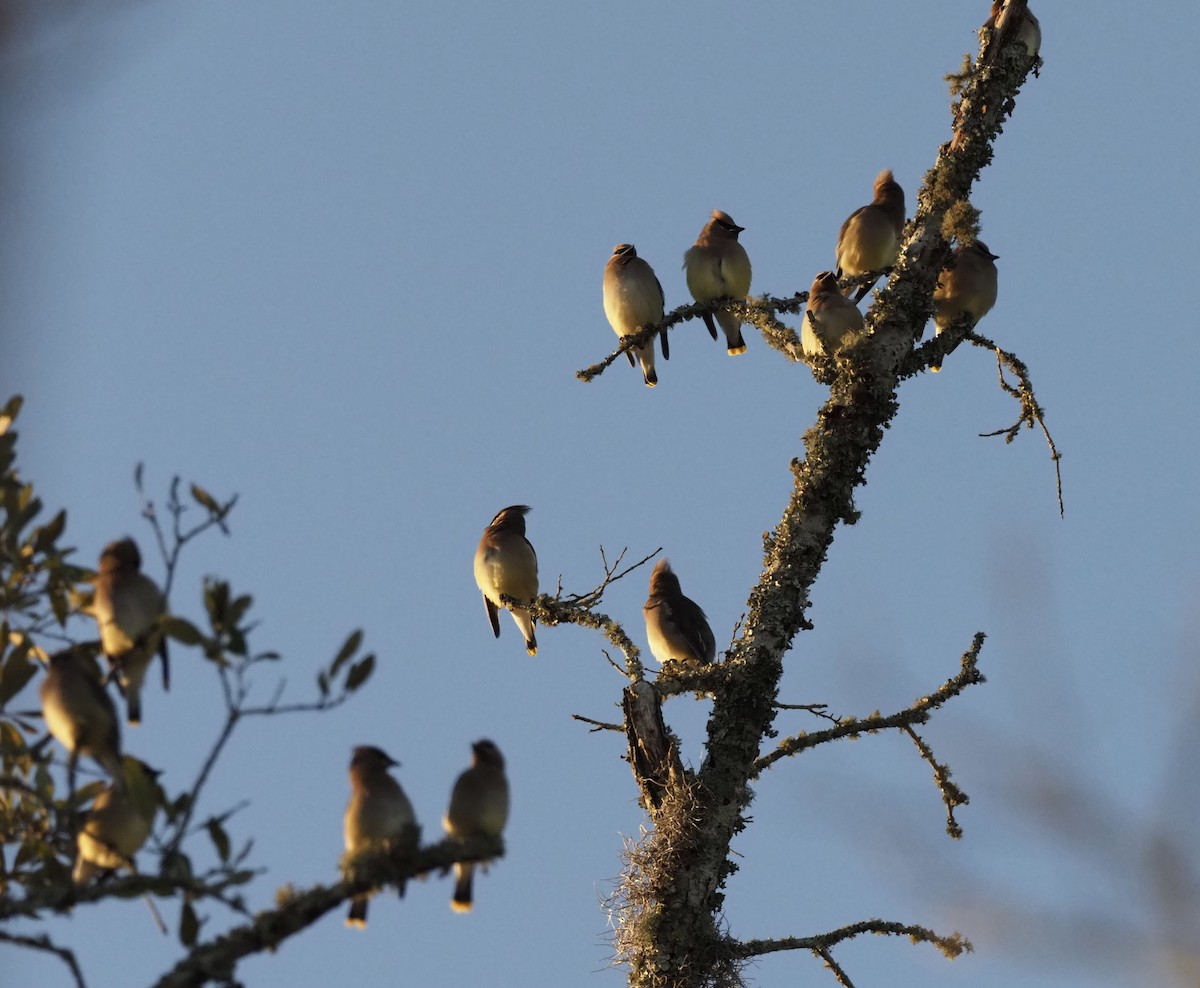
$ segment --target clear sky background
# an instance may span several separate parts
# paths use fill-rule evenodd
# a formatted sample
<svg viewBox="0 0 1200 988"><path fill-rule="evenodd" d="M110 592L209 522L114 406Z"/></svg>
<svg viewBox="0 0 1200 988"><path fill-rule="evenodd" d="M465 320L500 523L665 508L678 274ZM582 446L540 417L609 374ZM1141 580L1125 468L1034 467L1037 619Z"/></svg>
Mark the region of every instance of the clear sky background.
<svg viewBox="0 0 1200 988"><path fill-rule="evenodd" d="M374 900L366 933L345 930L339 914L238 971L247 985L617 985L605 908L625 838L643 825L621 735L588 733L570 714L615 721L622 683L592 632L542 628L538 658L528 658L507 615L494 642L470 570L478 535L500 506L526 502L544 589L589 590L602 578L599 549L638 558L661 546L724 644L731 636L790 488L789 465L827 390L748 331L748 354L730 359L697 322L677 330L653 391L622 361L588 386L573 376L616 344L601 307L601 270L615 243L630 241L656 269L671 307L688 301L680 260L714 207L743 224L757 293L791 294L831 265L838 226L889 166L910 197L951 131L946 84L988 13L986 0L785 4L338 3L212 0L94 5L31 29L0 67L3 140L0 205L0 395L25 394L18 463L51 509L69 508L68 542L90 566L107 540L132 533L162 579L131 478L138 460L160 504L173 474L239 500L228 539L214 533L185 553L170 606L199 621L201 578L216 573L255 596L253 647L286 656L255 678L262 701L284 675L290 701L314 697L313 674L357 626L380 661L367 691L334 713L245 722L213 777L203 814L251 801L228 825L235 842L255 837L253 907L269 907L275 887L335 878L350 747L371 742L391 751L430 840L473 740L491 736L507 755L513 794L507 857L478 883L474 914L453 916L445 879ZM1058 518L1052 463L1041 435L979 439L1017 418L987 351L965 349L900 389L901 410L858 495L861 523L839 530L786 669L781 699L856 715L902 708L952 675L975 630L989 634L981 664L989 680L941 713L925 735L971 797L962 842L949 840L929 769L898 734L825 747L779 764L758 783L724 917L734 937L808 935L873 916L964 932L977 951L951 964L928 947L870 937L835 951L856 984L1053 988L1197 983L1178 950L1200 943L1197 622L1195 270L1197 27L1190 5L1040 4L1046 67L1028 83L973 196L1000 270L1000 300L980 329L1026 359L1063 459L1066 519ZM161 768L173 792L189 785L220 725L219 682L202 658L177 646L170 694L154 681L126 748ZM180 955L136 901L86 909L49 925L99 986L148 983ZM747 973L756 985L834 984L810 954L767 957ZM69 985L56 959L2 947L0 985ZM602 605L642 643L646 569L612 588ZM691 764L699 764L707 704L677 697L665 709ZM784 734L821 725L795 711L775 723ZM206 905L208 937L230 918Z"/></svg>

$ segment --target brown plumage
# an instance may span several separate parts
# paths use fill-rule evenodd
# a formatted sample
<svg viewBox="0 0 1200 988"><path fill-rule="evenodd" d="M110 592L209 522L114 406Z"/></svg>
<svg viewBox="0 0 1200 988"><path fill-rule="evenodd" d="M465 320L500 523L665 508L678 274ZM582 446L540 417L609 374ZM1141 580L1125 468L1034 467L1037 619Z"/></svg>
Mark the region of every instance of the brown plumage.
<svg viewBox="0 0 1200 988"><path fill-rule="evenodd" d="M133 857L150 835L159 802L159 794L155 779L158 773L136 758L126 756L122 759L123 783L119 788L115 783L103 789L94 802L77 837L77 854L72 876L75 885L84 886L98 871L122 869L134 871Z"/></svg>
<svg viewBox="0 0 1200 988"><path fill-rule="evenodd" d="M684 265L689 291L696 302L709 302L726 296L743 301L749 292L752 276L751 264L745 249L737 239L744 228L736 224L728 214L720 210L714 210L695 243L684 255ZM728 311L722 310L714 314L727 339L727 352L731 355L744 354L746 347L741 331L742 321ZM703 318L712 339L718 339L712 313L706 313Z"/></svg>
<svg viewBox="0 0 1200 988"><path fill-rule="evenodd" d="M823 355L830 356L865 331L863 318L857 306L838 291L837 276L831 272L822 272L816 276L810 290L801 335L802 347L806 355Z"/></svg>
<svg viewBox="0 0 1200 988"><path fill-rule="evenodd" d="M994 261L999 257L991 253L984 242L978 240L968 246L959 246L953 253L951 261L939 275L938 284L933 294L934 308L935 338L966 312L976 323L991 310L997 300L998 274ZM940 371L942 365L940 361L930 365L931 371Z"/></svg>
<svg viewBox="0 0 1200 988"><path fill-rule="evenodd" d="M119 719L111 698L101 683L94 663L75 649L66 649L50 656L46 675L39 688L43 717L50 732L68 751L68 772L73 780L79 755L88 755L103 767L119 789L124 787L124 775L122 771Z"/></svg>
<svg viewBox="0 0 1200 988"><path fill-rule="evenodd" d="M443 824L448 835L455 839L465 839L478 836L497 837L501 835L506 824L509 810L509 790L504 759L498 748L492 741L484 739L472 744L472 765L458 777L454 785ZM475 863L455 863L455 885L451 906L455 912L467 912L472 908L472 882Z"/></svg>
<svg viewBox="0 0 1200 988"><path fill-rule="evenodd" d="M387 769L399 764L380 748L372 746L354 747L349 770L351 794L343 819L345 848L348 856L398 850L411 854L418 848L419 833L412 805L400 785ZM363 894L352 899L345 925L358 928L366 928L369 895ZM399 895L404 896L405 886L402 881L398 887Z"/></svg>
<svg viewBox="0 0 1200 988"><path fill-rule="evenodd" d="M839 278L882 272L894 264L898 255L905 218L904 190L895 181L891 169L884 169L875 179L873 201L853 212L844 222L840 230L836 250L836 273ZM855 297L856 302L860 301L872 287L873 283L860 287ZM849 287L845 293L849 295L855 290Z"/></svg>
<svg viewBox="0 0 1200 988"><path fill-rule="evenodd" d="M536 553L526 536L525 516L531 509L525 505L512 505L501 510L484 531L474 559L474 576L482 593L488 619L495 637L500 637L499 608L509 609L524 638L528 655L536 655L535 620L527 607L505 604L501 598L506 595L522 602L532 602L538 593L537 565Z"/></svg>
<svg viewBox="0 0 1200 988"><path fill-rule="evenodd" d="M101 553L92 609L98 625L102 648L117 684L126 697L128 720L133 725L141 721L141 689L149 665L156 651L162 659L164 689L169 687L169 660L166 640L159 628L159 619L165 609L165 602L157 584L140 572L141 558L139 550L133 539L127 538L109 543Z"/></svg>
<svg viewBox="0 0 1200 988"><path fill-rule="evenodd" d="M643 608L650 651L664 668L671 663L706 665L715 662L716 647L715 639L704 612L696 603L682 593L680 583L666 559L662 559L656 565L651 575L648 598Z"/></svg>
<svg viewBox="0 0 1200 988"><path fill-rule="evenodd" d="M618 244L605 267L603 282L603 298L605 313L613 329L621 339L649 326L663 322L665 300L661 285L650 265L637 255L634 244ZM654 348L652 339L644 345L635 348L646 386L653 387L658 383L654 363ZM667 334L664 330L660 335L663 358L669 360L669 347ZM634 350L626 350L630 365L634 367Z"/></svg>

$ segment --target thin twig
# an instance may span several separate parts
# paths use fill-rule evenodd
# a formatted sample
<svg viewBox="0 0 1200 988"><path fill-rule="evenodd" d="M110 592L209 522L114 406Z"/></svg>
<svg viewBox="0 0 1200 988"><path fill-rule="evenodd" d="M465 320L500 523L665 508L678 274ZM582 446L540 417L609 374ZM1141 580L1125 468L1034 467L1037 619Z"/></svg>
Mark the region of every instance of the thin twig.
<svg viewBox="0 0 1200 988"><path fill-rule="evenodd" d="M56 946L46 935L28 936L10 933L0 930L0 941L7 942L20 946L53 954L59 957L71 972L77 988L86 988L86 983L73 952L67 948Z"/></svg>
<svg viewBox="0 0 1200 988"><path fill-rule="evenodd" d="M625 728L623 724L616 724L599 721L577 714L573 714L571 719L593 725L593 732L601 730L613 731L619 733L624 734Z"/></svg>

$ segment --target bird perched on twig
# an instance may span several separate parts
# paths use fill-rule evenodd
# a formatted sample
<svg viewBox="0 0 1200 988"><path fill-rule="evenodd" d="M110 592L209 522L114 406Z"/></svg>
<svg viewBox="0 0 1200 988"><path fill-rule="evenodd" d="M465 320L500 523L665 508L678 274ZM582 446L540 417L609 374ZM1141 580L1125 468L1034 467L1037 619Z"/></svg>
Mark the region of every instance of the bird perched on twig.
<svg viewBox="0 0 1200 988"><path fill-rule="evenodd" d="M68 775L72 787L79 755L88 755L103 767L118 788L123 788L125 783L120 754L121 749L119 719L111 698L101 683L94 663L76 648L70 648L49 656L47 673L39 689L43 715L49 731L68 751Z"/></svg>
<svg viewBox="0 0 1200 988"><path fill-rule="evenodd" d="M714 662L716 649L715 639L704 612L696 603L682 593L680 583L666 559L662 559L655 566L650 579L648 598L643 608L650 651L664 668L673 663L696 666L708 665Z"/></svg>
<svg viewBox="0 0 1200 988"><path fill-rule="evenodd" d="M497 746L491 740L483 739L472 744L472 765L458 777L454 785L443 824L448 836L460 840L478 836L498 837L502 834L509 813L509 790L504 759ZM451 906L455 912L466 912L472 909L472 884L475 862L462 862L454 864L455 885Z"/></svg>
<svg viewBox="0 0 1200 988"><path fill-rule="evenodd" d="M689 290L696 302L704 303L728 296L741 302L748 296L752 275L750 260L738 236L745 228L737 225L728 214L720 210L714 210L695 243L684 255L684 267ZM731 355L744 354L746 347L741 331L742 320L728 311L720 310L714 314L727 339L727 352ZM713 340L718 339L712 313L705 313L703 319Z"/></svg>
<svg viewBox="0 0 1200 988"><path fill-rule="evenodd" d="M650 265L637 255L634 244L620 244L615 247L605 267L603 282L603 298L605 313L613 329L622 340L642 329L663 322L665 300L662 287ZM626 352L630 365L634 367L634 349L641 367L645 383L649 387L655 386L658 380L654 365L653 338L644 344ZM664 360L670 359L667 330L660 332L661 347Z"/></svg>
<svg viewBox="0 0 1200 988"><path fill-rule="evenodd" d="M840 230L836 250L836 273L839 278L883 272L894 264L898 256L905 215L904 193L890 169L885 169L875 178L873 202L856 209L844 222ZM859 287L854 300L858 303L870 291L875 282ZM855 290L848 287L844 293L850 296Z"/></svg>
<svg viewBox="0 0 1200 988"><path fill-rule="evenodd" d="M521 602L532 602L538 593L537 565L536 553L526 536L525 514L532 510L526 505L512 505L499 511L483 533L474 558L474 573L476 582L482 593L486 612L495 637L499 638L500 630L498 614L500 608L508 608L524 638L528 655L536 655L535 621L527 606L505 603L501 597L507 596Z"/></svg>
<svg viewBox="0 0 1200 988"><path fill-rule="evenodd" d="M165 601L157 585L140 571L141 557L137 544L132 538L125 538L106 545L100 557L92 609L99 628L102 649L108 661L112 675L125 696L129 723L138 724L141 720L141 689L149 665L156 651L162 659L164 689L169 689L169 660L166 640L159 626L159 619L165 610Z"/></svg>
<svg viewBox="0 0 1200 988"><path fill-rule="evenodd" d="M97 796L77 836L77 856L72 875L74 885L83 886L99 871L125 869L136 871L132 858L150 835L160 799L155 780L159 773L131 755L122 758L123 786L109 785Z"/></svg>
<svg viewBox="0 0 1200 988"><path fill-rule="evenodd" d="M399 764L380 748L372 746L357 746L353 750L349 771L351 794L344 816L344 838L347 855L397 850L410 854L418 848L419 833L412 805L401 787L387 769ZM366 928L369 895L363 894L353 898L346 920L346 926ZM405 882L400 882L397 887L401 898L405 891Z"/></svg>
<svg viewBox="0 0 1200 988"><path fill-rule="evenodd" d="M810 290L801 335L802 348L805 354L830 356L865 331L863 318L857 306L839 291L837 276L831 272L822 272L816 276Z"/></svg>
<svg viewBox="0 0 1200 988"><path fill-rule="evenodd" d="M975 324L995 306L998 289L998 274L995 262L998 256L991 253L984 242L977 240L970 245L956 248L946 268L940 272L937 286L933 292L935 337L939 335L965 313L970 315ZM941 370L941 360L930 364L930 369L936 372Z"/></svg>

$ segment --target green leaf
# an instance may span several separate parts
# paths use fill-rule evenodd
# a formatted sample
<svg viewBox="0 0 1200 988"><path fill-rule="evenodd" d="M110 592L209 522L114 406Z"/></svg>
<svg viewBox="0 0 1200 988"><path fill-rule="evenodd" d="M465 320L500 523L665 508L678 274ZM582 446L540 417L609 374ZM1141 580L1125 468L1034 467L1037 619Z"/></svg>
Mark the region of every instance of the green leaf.
<svg viewBox="0 0 1200 988"><path fill-rule="evenodd" d="M204 489L194 483L190 485L190 493L194 500L212 514L218 516L222 514L222 508L214 498Z"/></svg>
<svg viewBox="0 0 1200 988"><path fill-rule="evenodd" d="M16 419L23 404L23 396L14 394L0 411L0 435L6 434L12 423Z"/></svg>
<svg viewBox="0 0 1200 988"><path fill-rule="evenodd" d="M348 636L331 665L329 672L331 676L335 676L339 670L361 646L363 638L363 633L361 629L357 629Z"/></svg>
<svg viewBox="0 0 1200 988"><path fill-rule="evenodd" d="M34 552L45 553L52 549L65 528L66 520L66 510L64 509L58 512L51 521L37 529L35 533L34 546Z"/></svg>
<svg viewBox="0 0 1200 988"><path fill-rule="evenodd" d="M230 839L219 821L215 818L207 821L206 828L222 863L228 862L230 853Z"/></svg>
<svg viewBox="0 0 1200 988"><path fill-rule="evenodd" d="M369 654L365 657L351 666L345 680L344 688L347 693L355 691L364 684L373 672L375 664L375 654Z"/></svg>
<svg viewBox="0 0 1200 988"><path fill-rule="evenodd" d="M27 655L28 647L27 642L25 648L19 648L11 653L0 671L0 708L4 707L8 701L18 694L36 673L38 664L30 660Z"/></svg>
<svg viewBox="0 0 1200 988"><path fill-rule="evenodd" d="M167 636L187 646L199 646L204 644L205 640L203 635L191 622L179 617L167 615L160 619L161 627Z"/></svg>
<svg viewBox="0 0 1200 988"><path fill-rule="evenodd" d="M179 939L183 945L190 948L195 944L200 925L194 909L191 903L185 901L182 905L179 928Z"/></svg>

